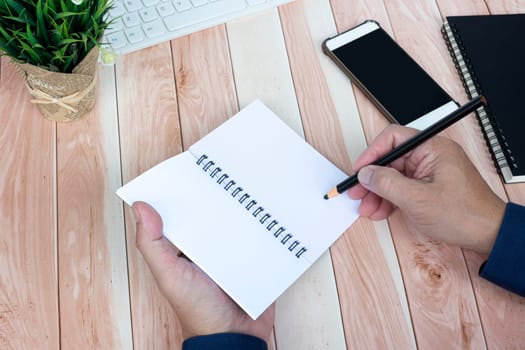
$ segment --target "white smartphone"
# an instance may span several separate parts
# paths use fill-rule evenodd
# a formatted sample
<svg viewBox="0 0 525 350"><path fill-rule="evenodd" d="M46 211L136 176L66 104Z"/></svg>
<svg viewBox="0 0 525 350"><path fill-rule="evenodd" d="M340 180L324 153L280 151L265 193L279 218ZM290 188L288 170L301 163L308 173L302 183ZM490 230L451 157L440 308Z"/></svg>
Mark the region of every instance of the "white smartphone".
<svg viewBox="0 0 525 350"><path fill-rule="evenodd" d="M403 50L380 26L376 21L368 20L361 24L336 36L326 39L323 44L323 50L343 71L374 103L385 115L390 121L422 130L458 108L458 104L424 71L422 67Z"/></svg>

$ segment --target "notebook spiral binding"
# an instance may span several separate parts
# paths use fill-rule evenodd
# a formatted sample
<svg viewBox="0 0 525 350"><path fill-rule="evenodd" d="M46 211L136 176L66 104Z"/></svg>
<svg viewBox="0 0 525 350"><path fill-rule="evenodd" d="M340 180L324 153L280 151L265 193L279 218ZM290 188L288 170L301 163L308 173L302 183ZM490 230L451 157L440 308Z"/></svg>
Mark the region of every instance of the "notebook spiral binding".
<svg viewBox="0 0 525 350"><path fill-rule="evenodd" d="M514 168L518 167L513 161L513 157L504 135L496 119L492 117L490 107L481 107L476 110L478 121L483 131L484 136L487 143L490 147L493 160L498 166L496 168L499 173L506 170L510 171L509 160ZM447 22L445 22L441 30L447 46L463 84L465 90L471 99L484 93L475 75L469 60L463 48L463 44L458 36L454 26Z"/></svg>
<svg viewBox="0 0 525 350"><path fill-rule="evenodd" d="M280 243L290 251L295 257L299 258L308 250L305 246L301 246L301 241L294 239L293 235L283 226L279 225L279 221L273 218L271 214L265 210L263 206L259 205L257 201L239 185L212 160L206 154L202 154L195 163L199 166L202 166L202 170L210 176L219 185L227 192L255 218L260 224L265 226L266 230L273 234L274 238L280 241Z"/></svg>

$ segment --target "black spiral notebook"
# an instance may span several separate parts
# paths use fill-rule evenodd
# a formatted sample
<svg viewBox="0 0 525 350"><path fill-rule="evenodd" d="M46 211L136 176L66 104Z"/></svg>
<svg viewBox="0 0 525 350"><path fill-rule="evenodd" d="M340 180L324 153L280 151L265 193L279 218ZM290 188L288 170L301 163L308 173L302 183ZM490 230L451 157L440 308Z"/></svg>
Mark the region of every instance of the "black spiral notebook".
<svg viewBox="0 0 525 350"><path fill-rule="evenodd" d="M525 96L525 13L505 15L458 16L447 17L442 29L442 32L466 91L471 98L481 94L487 98L488 106L478 109L477 115L497 168L504 179L508 183L525 181L525 115L523 107Z"/></svg>

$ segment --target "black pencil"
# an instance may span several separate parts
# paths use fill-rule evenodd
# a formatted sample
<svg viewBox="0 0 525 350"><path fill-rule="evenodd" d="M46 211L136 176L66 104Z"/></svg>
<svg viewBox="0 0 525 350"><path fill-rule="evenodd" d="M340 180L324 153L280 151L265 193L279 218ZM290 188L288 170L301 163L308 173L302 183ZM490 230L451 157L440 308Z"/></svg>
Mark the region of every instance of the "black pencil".
<svg viewBox="0 0 525 350"><path fill-rule="evenodd" d="M437 134L483 105L486 105L487 101L483 96L478 96L468 102L459 108L422 131L413 137L409 139L371 164L373 165L384 166L388 165L397 159L401 157L432 137ZM356 173L337 185L324 196L324 199L328 199L336 196L342 193L358 183L358 178Z"/></svg>

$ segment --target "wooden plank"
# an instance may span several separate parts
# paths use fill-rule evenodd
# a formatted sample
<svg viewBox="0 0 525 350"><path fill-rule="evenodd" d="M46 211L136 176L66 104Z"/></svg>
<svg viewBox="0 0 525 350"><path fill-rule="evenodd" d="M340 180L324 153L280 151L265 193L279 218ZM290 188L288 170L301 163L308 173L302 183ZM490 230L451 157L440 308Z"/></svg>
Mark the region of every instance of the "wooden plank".
<svg viewBox="0 0 525 350"><path fill-rule="evenodd" d="M280 21L277 9L272 10L228 23L227 30L236 88L240 107L244 107L255 99L259 99L273 111L290 127L299 135L304 137L304 133L295 93Z"/></svg>
<svg viewBox="0 0 525 350"><path fill-rule="evenodd" d="M263 101L293 129L304 138L302 126L280 22L278 13L275 9L262 14L249 17L229 24L227 28L235 80L240 105L243 106L257 98ZM333 269L329 253L325 254L292 286L277 300L275 331L277 338L277 347L282 349L305 348L321 349L329 345L331 349L344 347L344 336Z"/></svg>
<svg viewBox="0 0 525 350"><path fill-rule="evenodd" d="M170 43L163 44L120 57L116 67L116 72L121 150L122 172L123 183L127 182L163 160L181 152L182 146ZM176 314L161 293L146 263L135 246L135 222L131 209L126 207L125 211L131 306L133 326L133 343L135 349L175 349L180 347L182 339Z"/></svg>
<svg viewBox="0 0 525 350"><path fill-rule="evenodd" d="M30 97L24 84L24 80L5 56L0 61L0 120L2 125L0 136L0 203L0 349L58 349L60 343L59 332L57 277L56 262L56 235L55 220L56 210L54 193L55 187L54 165L55 155L55 124L43 118L35 106L29 103Z"/></svg>
<svg viewBox="0 0 525 350"><path fill-rule="evenodd" d="M525 1L523 0L497 1L499 0L485 0L486 3L489 9L491 14L501 14L510 13L508 14L514 13L516 14L525 12Z"/></svg>
<svg viewBox="0 0 525 350"><path fill-rule="evenodd" d="M328 3L319 1L298 1L282 7L280 11L293 75L307 140L322 153L347 172L351 171L349 158L347 150L351 150L355 157L364 147L364 140L355 103L351 94L351 85L338 75L332 64L321 52L321 43L327 37L334 34L335 28ZM405 348L415 346L407 313L404 314L402 305L406 303L402 288L398 289L384 254L392 254L395 261L395 253L393 249L383 251L377 235L371 234L376 229L364 219L352 226L342 238L331 249L337 281L343 319L347 336L346 345L350 348L366 347L371 344L395 346ZM363 272L369 269L374 270L364 281L355 270ZM353 271L347 267L357 263L359 267ZM370 308L370 300L373 300L378 309ZM371 296L369 290L375 291ZM347 137L343 137L343 129Z"/></svg>
<svg viewBox="0 0 525 350"><path fill-rule="evenodd" d="M487 6L484 0L478 0L464 1L458 2L446 0L437 0L436 3L444 21L446 16L465 16L477 14L488 14Z"/></svg>
<svg viewBox="0 0 525 350"><path fill-rule="evenodd" d="M231 61L229 55L227 38L224 25L222 25L181 38L173 42L172 51L175 70L183 146L186 149L218 126L227 119L238 111L238 106L232 74Z"/></svg>
<svg viewBox="0 0 525 350"><path fill-rule="evenodd" d="M118 138L114 72L112 67L99 67L96 100L94 110L82 118L73 122L58 124L57 129L57 162L58 236L61 339L61 347L65 349L92 348L132 348L130 311L124 229L122 221L122 203L113 193L119 187L121 177Z"/></svg>

